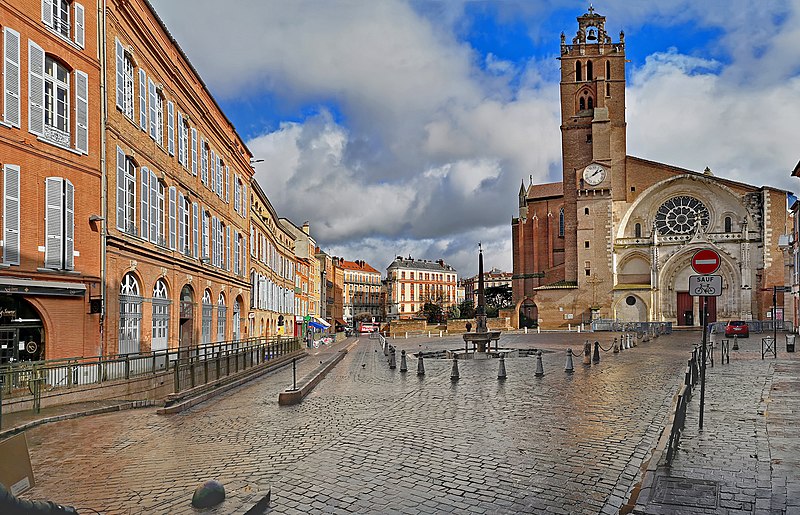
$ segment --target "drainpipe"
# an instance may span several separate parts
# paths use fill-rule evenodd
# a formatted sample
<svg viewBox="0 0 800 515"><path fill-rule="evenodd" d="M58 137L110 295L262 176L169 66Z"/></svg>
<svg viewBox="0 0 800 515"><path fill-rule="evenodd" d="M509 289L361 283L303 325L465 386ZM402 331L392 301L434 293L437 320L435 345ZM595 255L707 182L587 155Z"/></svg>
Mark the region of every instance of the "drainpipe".
<svg viewBox="0 0 800 515"><path fill-rule="evenodd" d="M100 356L105 355L105 330L104 332L107 297L107 257L108 215L106 140L107 110L106 61L106 0L98 0L98 30L100 70L100 105L101 123L100 132L101 142L100 146L101 188L102 227L101 232L101 297L100 330Z"/></svg>

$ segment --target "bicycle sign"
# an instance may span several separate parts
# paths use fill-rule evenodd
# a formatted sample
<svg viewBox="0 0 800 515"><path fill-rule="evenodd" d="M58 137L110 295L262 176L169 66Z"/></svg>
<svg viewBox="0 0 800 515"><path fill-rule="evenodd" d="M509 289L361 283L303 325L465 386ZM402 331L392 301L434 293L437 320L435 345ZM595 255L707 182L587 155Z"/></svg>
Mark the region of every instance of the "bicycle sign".
<svg viewBox="0 0 800 515"><path fill-rule="evenodd" d="M689 277L689 292L691 296L720 296L722 292L722 276L718 275L695 275Z"/></svg>

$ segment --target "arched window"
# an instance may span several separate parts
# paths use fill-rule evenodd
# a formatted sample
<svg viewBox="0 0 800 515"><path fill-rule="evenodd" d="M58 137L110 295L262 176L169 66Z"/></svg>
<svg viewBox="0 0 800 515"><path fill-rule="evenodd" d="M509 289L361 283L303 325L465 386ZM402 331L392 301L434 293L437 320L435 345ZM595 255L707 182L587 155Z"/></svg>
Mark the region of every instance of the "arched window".
<svg viewBox="0 0 800 515"><path fill-rule="evenodd" d="M593 79L593 64L591 60L586 62L586 80L588 81L592 81Z"/></svg>
<svg viewBox="0 0 800 515"><path fill-rule="evenodd" d="M240 337L240 312L241 308L239 299L236 299L233 306L232 331L232 339L235 341L239 341Z"/></svg>
<svg viewBox="0 0 800 515"><path fill-rule="evenodd" d="M636 223L634 227L634 236L637 238L641 238L642 234L641 229L642 227L640 223Z"/></svg>
<svg viewBox="0 0 800 515"><path fill-rule="evenodd" d="M201 344L207 344L211 342L211 330L213 307L210 290L206 289L203 294L202 301L202 310L201 333Z"/></svg>
<svg viewBox="0 0 800 515"><path fill-rule="evenodd" d="M225 332L227 319L227 310L225 298L223 293L220 293L218 299L218 303L217 307L218 311L217 316L217 341L221 342L226 340L225 336Z"/></svg>
<svg viewBox="0 0 800 515"><path fill-rule="evenodd" d="M591 109L590 110L594 108L593 103L593 99L590 95L587 100L587 109Z"/></svg>
<svg viewBox="0 0 800 515"><path fill-rule="evenodd" d="M576 77L575 80L578 82L582 81L582 65L581 61L576 61L575 69L575 73Z"/></svg>
<svg viewBox="0 0 800 515"><path fill-rule="evenodd" d="M119 300L120 310L119 335L119 346L118 353L123 354L139 353L140 349L141 323L142 313L141 309L142 301L138 281L132 273L128 273L123 278L121 283Z"/></svg>
<svg viewBox="0 0 800 515"><path fill-rule="evenodd" d="M585 97L580 97L579 102L579 110L583 111L584 110L586 109Z"/></svg>
<svg viewBox="0 0 800 515"><path fill-rule="evenodd" d="M607 60L605 63L606 70L606 74L605 78L606 80L610 80L611 78L611 70L610 61Z"/></svg>
<svg viewBox="0 0 800 515"><path fill-rule="evenodd" d="M564 237L565 232L565 228L564 209L560 207L559 214L559 226L558 233L559 237Z"/></svg>
<svg viewBox="0 0 800 515"><path fill-rule="evenodd" d="M165 282L161 278L155 282L152 298L152 334L151 351L166 350L168 347L168 332L170 313L170 302Z"/></svg>
<svg viewBox="0 0 800 515"><path fill-rule="evenodd" d="M732 232L732 221L731 217L725 217L724 220L724 230L727 234L728 233Z"/></svg>

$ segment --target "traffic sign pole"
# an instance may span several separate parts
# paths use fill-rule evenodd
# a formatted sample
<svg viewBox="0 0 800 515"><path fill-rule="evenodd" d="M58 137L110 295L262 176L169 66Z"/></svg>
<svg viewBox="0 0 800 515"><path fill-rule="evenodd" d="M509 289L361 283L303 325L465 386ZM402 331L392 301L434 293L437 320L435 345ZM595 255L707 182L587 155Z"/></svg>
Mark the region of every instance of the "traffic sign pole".
<svg viewBox="0 0 800 515"><path fill-rule="evenodd" d="M699 424L699 429L703 429L704 406L705 388L706 358L707 332L707 302L708 296L702 296L702 314L703 332L701 356L701 378L700 376L701 384L700 401Z"/></svg>

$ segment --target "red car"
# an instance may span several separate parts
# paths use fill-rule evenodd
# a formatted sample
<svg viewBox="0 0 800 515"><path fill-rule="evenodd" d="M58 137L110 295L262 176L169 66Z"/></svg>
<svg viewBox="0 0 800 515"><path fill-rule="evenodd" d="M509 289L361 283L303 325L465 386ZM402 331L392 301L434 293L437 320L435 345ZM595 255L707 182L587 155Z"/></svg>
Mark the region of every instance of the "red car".
<svg viewBox="0 0 800 515"><path fill-rule="evenodd" d="M725 337L733 337L734 335L745 338L749 337L749 327L745 321L735 320L737 321L729 321L725 329Z"/></svg>

